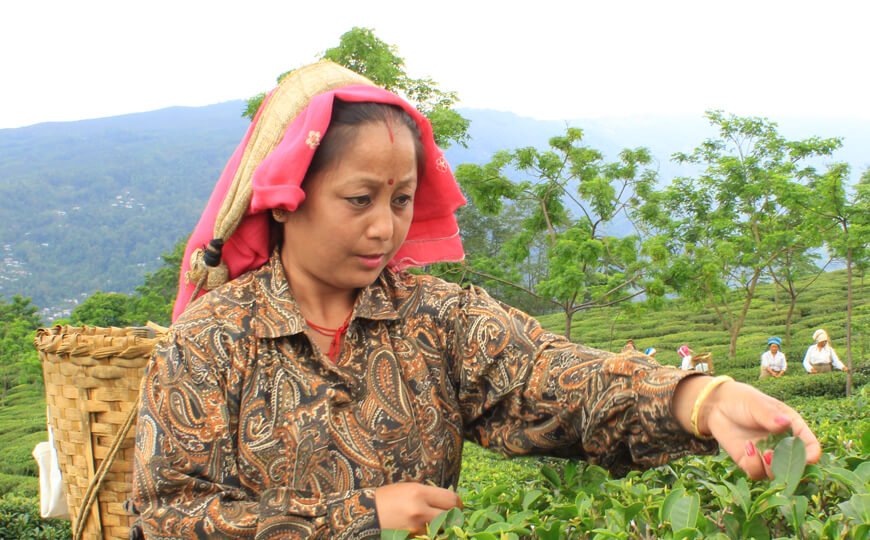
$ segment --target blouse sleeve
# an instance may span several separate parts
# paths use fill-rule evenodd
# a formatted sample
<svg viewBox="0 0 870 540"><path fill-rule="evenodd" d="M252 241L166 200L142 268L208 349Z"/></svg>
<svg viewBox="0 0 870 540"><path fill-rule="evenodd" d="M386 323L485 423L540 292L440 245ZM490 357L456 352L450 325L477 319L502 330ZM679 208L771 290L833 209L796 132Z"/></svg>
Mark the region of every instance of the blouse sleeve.
<svg viewBox="0 0 870 540"><path fill-rule="evenodd" d="M812 353L812 348L816 346L812 344L807 350L802 364L804 368L807 373L812 373L812 365L811 367L810 357Z"/></svg>
<svg viewBox="0 0 870 540"><path fill-rule="evenodd" d="M719 450L716 441L696 439L681 427L671 411L671 400L678 382L693 373L659 365L654 359L636 351L615 354L575 344L543 329L537 321L519 310L498 303L480 289L466 289L453 315L452 355L459 364L459 396L465 424L465 436L480 444L508 455L543 453L582 458L620 473L631 467L652 467L689 453L710 454Z"/></svg>
<svg viewBox="0 0 870 540"><path fill-rule="evenodd" d="M839 358L833 348L829 346L830 352L830 357L834 368L843 371L845 368L845 366Z"/></svg>
<svg viewBox="0 0 870 540"><path fill-rule="evenodd" d="M173 333L158 346L147 368L141 386L134 469L133 498L139 512L146 538L375 538L379 536L373 489L318 495L281 487L267 489L258 494L251 486L242 485L236 456L240 386L243 382L239 363L244 355L226 353L218 343L210 351Z"/></svg>

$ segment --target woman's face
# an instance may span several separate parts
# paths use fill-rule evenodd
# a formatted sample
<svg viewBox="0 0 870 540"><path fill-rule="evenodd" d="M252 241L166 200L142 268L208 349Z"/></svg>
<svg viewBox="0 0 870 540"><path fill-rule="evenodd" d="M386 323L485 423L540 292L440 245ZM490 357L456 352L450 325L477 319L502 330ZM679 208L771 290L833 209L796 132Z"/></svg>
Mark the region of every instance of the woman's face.
<svg viewBox="0 0 870 540"><path fill-rule="evenodd" d="M772 343L770 346L770 350L774 355L779 351L779 347L776 343Z"/></svg>
<svg viewBox="0 0 870 540"><path fill-rule="evenodd" d="M818 342L818 348L820 349L824 348L827 344L827 340L823 340L823 341Z"/></svg>
<svg viewBox="0 0 870 540"><path fill-rule="evenodd" d="M297 296L303 291L310 294L351 292L371 284L395 254L406 238L413 215L413 200L417 184L417 166L413 136L409 129L399 122L374 122L356 126L356 135L337 161L306 180L306 198L296 211L285 214L281 257L292 289Z"/></svg>

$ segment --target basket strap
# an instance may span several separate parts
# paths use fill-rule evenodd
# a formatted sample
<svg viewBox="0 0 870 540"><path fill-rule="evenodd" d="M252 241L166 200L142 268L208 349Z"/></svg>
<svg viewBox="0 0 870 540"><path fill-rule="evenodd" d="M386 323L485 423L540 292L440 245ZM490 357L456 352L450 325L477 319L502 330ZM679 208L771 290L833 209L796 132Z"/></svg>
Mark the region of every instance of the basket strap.
<svg viewBox="0 0 870 540"><path fill-rule="evenodd" d="M76 529L73 534L73 540L80 540L87 520L87 515L93 503L96 499L101 484L105 476L112 464L122 443L126 437L136 417L137 407L134 405L129 412L121 429L115 438L105 459L103 460L91 481L83 499L79 512L79 518L76 524Z"/></svg>

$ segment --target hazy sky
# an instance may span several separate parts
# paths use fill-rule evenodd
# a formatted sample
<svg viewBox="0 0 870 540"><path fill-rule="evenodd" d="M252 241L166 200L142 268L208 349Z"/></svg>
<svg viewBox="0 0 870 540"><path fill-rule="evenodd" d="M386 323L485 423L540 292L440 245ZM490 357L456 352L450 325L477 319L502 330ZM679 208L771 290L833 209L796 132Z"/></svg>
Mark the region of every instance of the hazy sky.
<svg viewBox="0 0 870 540"><path fill-rule="evenodd" d="M870 72L868 68L870 1L637 1L536 0L397 2L327 0L237 1L160 0L138 1L0 0L0 128L122 114L178 105L202 105L248 97L272 87L279 73L312 62L353 26L372 27L379 38L397 46L411 77L429 76L460 96L462 107L499 109L541 119L558 119L677 113L700 114L716 107L741 115L782 116L851 116L870 120Z"/></svg>

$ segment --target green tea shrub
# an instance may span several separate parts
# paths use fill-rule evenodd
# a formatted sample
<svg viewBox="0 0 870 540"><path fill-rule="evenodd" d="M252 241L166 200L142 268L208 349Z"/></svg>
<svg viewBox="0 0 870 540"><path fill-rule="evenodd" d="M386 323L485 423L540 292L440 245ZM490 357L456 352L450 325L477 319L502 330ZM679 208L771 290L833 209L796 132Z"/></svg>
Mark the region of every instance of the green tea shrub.
<svg viewBox="0 0 870 540"><path fill-rule="evenodd" d="M50 540L72 540L71 521L50 519L42 519L39 514L39 503L38 498L23 497L15 495L7 495L0 498L0 538L11 540L15 539Z"/></svg>
<svg viewBox="0 0 870 540"><path fill-rule="evenodd" d="M31 476L25 476L4 474L0 473L0 496L8 494L14 494L27 497L34 497L39 495L39 489L38 478Z"/></svg>
<svg viewBox="0 0 870 540"><path fill-rule="evenodd" d="M752 384L766 393L783 401L790 402L797 398L808 397L816 397L839 398L845 397L846 380L847 374L842 372L835 372L809 375L803 372L801 366L794 366L790 369L801 369L800 373L780 378L770 378L756 381ZM870 374L857 369L853 376L853 388L858 388L870 382Z"/></svg>

